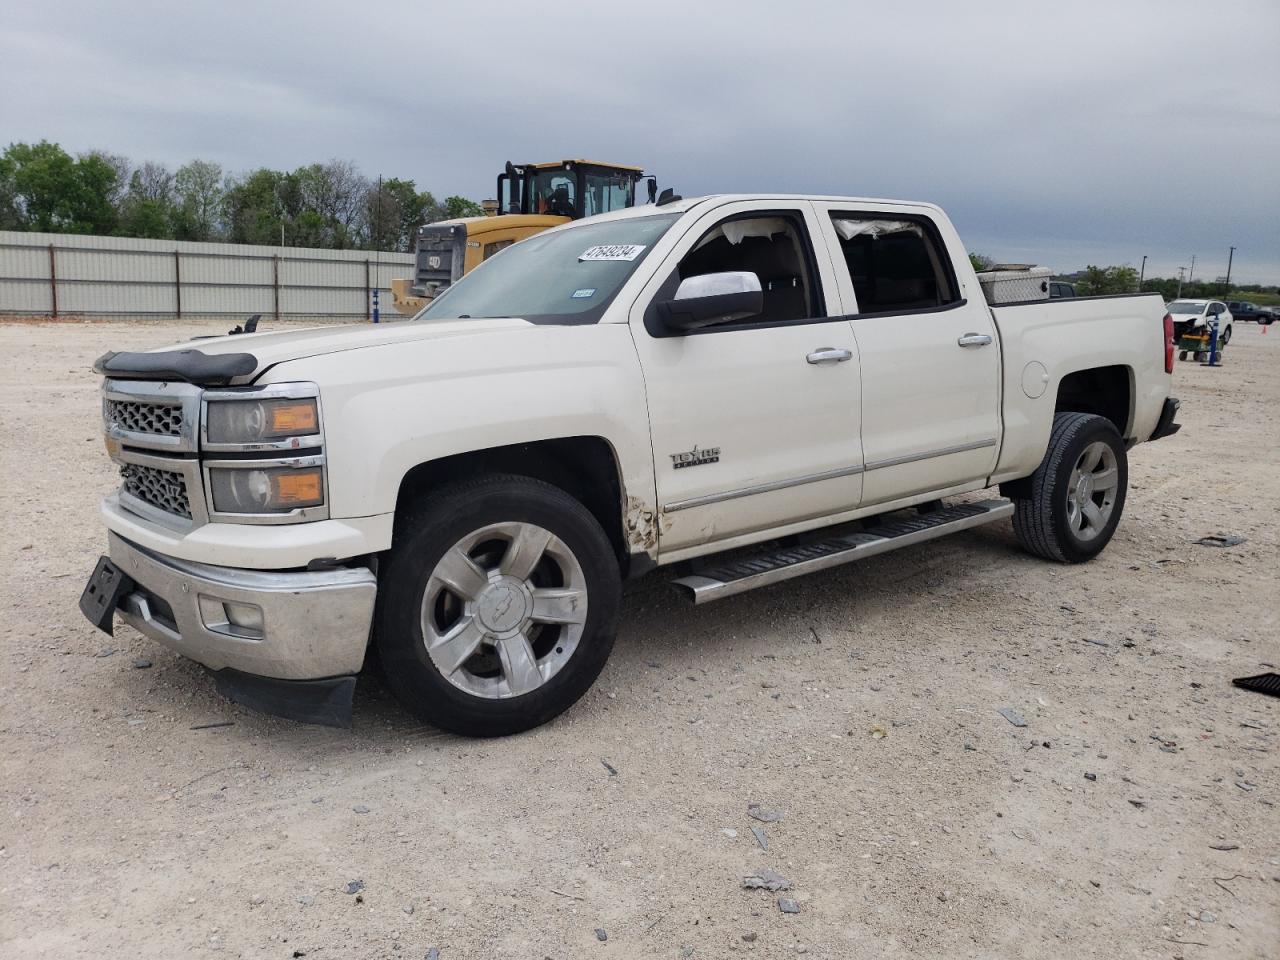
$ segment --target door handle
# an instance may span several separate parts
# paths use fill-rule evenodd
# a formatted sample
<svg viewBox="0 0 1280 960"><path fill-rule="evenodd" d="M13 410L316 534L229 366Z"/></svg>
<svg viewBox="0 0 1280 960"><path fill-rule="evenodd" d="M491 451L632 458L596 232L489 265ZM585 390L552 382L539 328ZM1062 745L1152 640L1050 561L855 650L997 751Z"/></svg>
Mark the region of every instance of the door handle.
<svg viewBox="0 0 1280 960"><path fill-rule="evenodd" d="M960 347L978 347L991 344L993 339L990 335L974 333L967 333L958 338L957 342Z"/></svg>
<svg viewBox="0 0 1280 960"><path fill-rule="evenodd" d="M815 350L807 355L806 359L809 364L817 364L846 361L852 358L852 353L849 349L824 347Z"/></svg>

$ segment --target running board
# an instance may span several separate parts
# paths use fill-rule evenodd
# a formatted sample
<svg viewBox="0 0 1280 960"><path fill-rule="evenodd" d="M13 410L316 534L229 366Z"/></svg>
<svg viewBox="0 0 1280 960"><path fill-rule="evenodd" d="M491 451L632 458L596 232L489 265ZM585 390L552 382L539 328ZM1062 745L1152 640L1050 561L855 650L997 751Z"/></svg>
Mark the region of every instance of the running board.
<svg viewBox="0 0 1280 960"><path fill-rule="evenodd" d="M947 507L929 513L891 517L873 528L875 532L861 531L733 560L672 581L694 604L700 604L814 572L916 544L1011 516L1014 510L1013 502L1006 500L990 500Z"/></svg>

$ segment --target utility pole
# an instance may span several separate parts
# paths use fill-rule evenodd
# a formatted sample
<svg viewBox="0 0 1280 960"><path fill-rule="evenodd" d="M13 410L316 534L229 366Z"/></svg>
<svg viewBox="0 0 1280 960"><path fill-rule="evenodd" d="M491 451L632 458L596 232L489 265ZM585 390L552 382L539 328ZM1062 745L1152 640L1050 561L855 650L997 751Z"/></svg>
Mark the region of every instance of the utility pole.
<svg viewBox="0 0 1280 960"><path fill-rule="evenodd" d="M1196 259L1196 255L1193 255L1191 259L1191 264L1187 282L1190 283L1193 281L1194 274L1194 270Z"/></svg>
<svg viewBox="0 0 1280 960"><path fill-rule="evenodd" d="M1229 295L1230 289L1230 277L1235 246L1231 246L1229 249L1229 256L1228 267L1226 277L1226 283L1224 291L1224 296Z"/></svg>
<svg viewBox="0 0 1280 960"><path fill-rule="evenodd" d="M1149 255L1143 255L1140 274L1138 293L1142 291L1142 285L1145 275L1145 265Z"/></svg>
<svg viewBox="0 0 1280 960"><path fill-rule="evenodd" d="M1174 299L1180 298L1184 274L1187 267L1181 266L1177 268L1179 272L1177 292Z"/></svg>

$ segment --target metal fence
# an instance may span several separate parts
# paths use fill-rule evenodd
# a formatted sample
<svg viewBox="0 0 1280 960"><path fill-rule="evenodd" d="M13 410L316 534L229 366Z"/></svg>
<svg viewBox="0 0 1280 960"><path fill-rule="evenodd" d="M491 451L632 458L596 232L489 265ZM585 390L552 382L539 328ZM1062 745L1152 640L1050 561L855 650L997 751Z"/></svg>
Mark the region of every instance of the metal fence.
<svg viewBox="0 0 1280 960"><path fill-rule="evenodd" d="M391 279L412 275L412 254L327 250L58 234L0 231L0 314L49 317L234 318L260 313L266 318L371 320L374 290L378 291L383 315L391 312L389 286Z"/></svg>

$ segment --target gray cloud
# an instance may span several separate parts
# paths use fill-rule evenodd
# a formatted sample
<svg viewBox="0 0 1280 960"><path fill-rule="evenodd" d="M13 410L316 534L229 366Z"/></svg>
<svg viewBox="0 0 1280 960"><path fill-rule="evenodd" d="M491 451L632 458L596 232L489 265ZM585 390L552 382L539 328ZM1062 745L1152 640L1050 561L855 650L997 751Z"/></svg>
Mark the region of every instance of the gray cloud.
<svg viewBox="0 0 1280 960"><path fill-rule="evenodd" d="M1275 282L1280 276L1280 6L1272 0L1245 2L1026 3L655 2L632 7L566 3L433 5L421 2L181 5L0 0L6 27L0 38L0 140L56 139L72 150L95 148L177 164L198 155L237 171L258 166L292 167L332 156L355 159L366 173L409 176L436 193L488 197L501 162L579 156L641 163L686 195L733 191L819 192L934 200L948 209L971 247L1005 259L1038 260L1066 270L1090 262L1148 262L1148 272L1169 275L1197 253L1199 276L1223 273L1229 245L1238 246L1235 276Z"/></svg>

